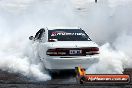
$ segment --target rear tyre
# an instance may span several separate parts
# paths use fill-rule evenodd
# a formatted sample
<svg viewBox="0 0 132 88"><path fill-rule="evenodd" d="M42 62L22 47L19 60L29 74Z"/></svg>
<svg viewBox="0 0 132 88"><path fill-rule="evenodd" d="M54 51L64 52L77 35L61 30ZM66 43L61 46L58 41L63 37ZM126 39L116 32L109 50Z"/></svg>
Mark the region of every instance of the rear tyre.
<svg viewBox="0 0 132 88"><path fill-rule="evenodd" d="M130 76L130 80L129 84L132 84L132 68L125 68L123 74L129 75Z"/></svg>
<svg viewBox="0 0 132 88"><path fill-rule="evenodd" d="M85 81L86 83L86 78L84 77L83 76L80 80L80 84L84 84Z"/></svg>
<svg viewBox="0 0 132 88"><path fill-rule="evenodd" d="M47 68L48 73L50 74L53 79L59 75L61 73L59 71L55 71L49 70Z"/></svg>

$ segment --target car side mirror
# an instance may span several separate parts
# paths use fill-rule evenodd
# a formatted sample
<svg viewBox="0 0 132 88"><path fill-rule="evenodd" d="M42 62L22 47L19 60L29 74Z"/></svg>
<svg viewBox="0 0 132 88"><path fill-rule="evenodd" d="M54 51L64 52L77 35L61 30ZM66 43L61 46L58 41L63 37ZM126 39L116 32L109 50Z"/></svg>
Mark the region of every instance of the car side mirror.
<svg viewBox="0 0 132 88"><path fill-rule="evenodd" d="M35 37L31 36L30 35L29 40L34 40L34 38Z"/></svg>

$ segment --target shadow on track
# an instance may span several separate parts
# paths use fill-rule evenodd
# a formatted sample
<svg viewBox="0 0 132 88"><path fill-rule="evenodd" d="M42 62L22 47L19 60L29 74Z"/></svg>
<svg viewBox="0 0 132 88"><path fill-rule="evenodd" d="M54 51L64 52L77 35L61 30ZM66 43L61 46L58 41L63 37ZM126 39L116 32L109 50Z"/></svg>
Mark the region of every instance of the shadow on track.
<svg viewBox="0 0 132 88"><path fill-rule="evenodd" d="M71 77L75 77L76 75L75 71L73 70L61 70L63 71L55 72L50 72L50 74L52 77L52 79L66 79L70 77L71 79Z"/></svg>

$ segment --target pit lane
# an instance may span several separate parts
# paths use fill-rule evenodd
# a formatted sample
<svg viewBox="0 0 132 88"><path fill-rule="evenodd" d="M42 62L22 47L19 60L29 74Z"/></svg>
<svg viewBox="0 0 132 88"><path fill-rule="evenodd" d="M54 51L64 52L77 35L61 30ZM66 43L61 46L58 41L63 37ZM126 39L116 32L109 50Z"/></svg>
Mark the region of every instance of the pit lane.
<svg viewBox="0 0 132 88"><path fill-rule="evenodd" d="M98 88L96 87L101 88L132 88L132 83L128 84L90 84L92 83L88 84L85 84L81 85L76 83L76 76L75 72L71 71L68 71L60 72L60 74L55 74L51 77L53 77L52 80L46 81L47 82L43 81L33 81L35 80L27 77L22 76L24 75L11 73L4 71L0 71L0 88ZM132 80L132 69L126 69L124 72L124 74L129 74L131 77Z"/></svg>

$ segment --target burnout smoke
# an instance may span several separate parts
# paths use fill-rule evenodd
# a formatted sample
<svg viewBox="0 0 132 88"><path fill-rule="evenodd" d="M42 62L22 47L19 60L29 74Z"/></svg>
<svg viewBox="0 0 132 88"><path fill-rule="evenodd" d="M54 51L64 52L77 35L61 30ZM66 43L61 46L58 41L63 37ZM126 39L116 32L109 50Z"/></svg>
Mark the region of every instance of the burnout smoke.
<svg viewBox="0 0 132 88"><path fill-rule="evenodd" d="M39 60L37 56L37 45L39 44L28 40L29 36L35 34L41 28L47 26L78 26L83 28L89 35L95 41L104 46L100 47L101 51L101 58L99 63L95 64L88 69L88 73L122 73L124 67L131 67L132 57L131 53L132 47L131 48L132 43L131 38L132 40L132 34L131 30L132 26L132 17L131 19L132 13L132 0L98 0L98 3L94 3L94 0L38 0L0 0L0 41L1 39L0 46L0 69L11 72L20 73L26 76L34 78L40 80L47 80L51 79L49 75L42 69L42 65ZM107 42L110 43L103 44Z"/></svg>
<svg viewBox="0 0 132 88"><path fill-rule="evenodd" d="M104 44L104 45L100 47L100 59L99 63L95 64L94 64L89 68L86 70L87 73L92 74L92 73L97 74L122 74L122 72L123 72L128 60L128 58L123 52L116 50L111 47L109 43L108 43Z"/></svg>

